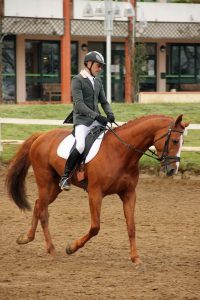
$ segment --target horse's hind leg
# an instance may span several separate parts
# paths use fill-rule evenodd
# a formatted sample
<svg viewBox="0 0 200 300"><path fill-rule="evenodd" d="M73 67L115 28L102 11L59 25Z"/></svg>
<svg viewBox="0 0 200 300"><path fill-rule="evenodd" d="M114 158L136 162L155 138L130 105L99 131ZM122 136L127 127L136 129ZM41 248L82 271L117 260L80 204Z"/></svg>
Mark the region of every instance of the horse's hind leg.
<svg viewBox="0 0 200 300"><path fill-rule="evenodd" d="M38 186L39 190L39 198L36 200L34 209L33 213L32 222L31 226L26 235L22 235L17 239L17 243L21 244L25 244L30 242L34 239L36 230L38 223L39 219L41 223L41 224L44 234L48 253L53 254L55 253L55 250L48 227L49 214L48 211L48 205L53 202L61 191L57 183L51 181L50 180L51 184L47 186L43 185L42 188L39 184ZM49 182L48 179L47 182Z"/></svg>
<svg viewBox="0 0 200 300"><path fill-rule="evenodd" d="M66 252L67 254L71 254L75 252L80 248L84 246L86 242L90 240L93 236L97 235L100 229L100 215L102 200L102 195L96 191L91 191L89 194L89 201L91 217L91 225L88 233L84 236L76 240L71 244L68 244L66 248Z"/></svg>
<svg viewBox="0 0 200 300"><path fill-rule="evenodd" d="M34 240L36 230L38 223L37 209L39 200L38 198L35 203L34 211L33 212L32 223L30 229L29 229L27 234L23 234L18 237L16 241L19 244L26 244Z"/></svg>

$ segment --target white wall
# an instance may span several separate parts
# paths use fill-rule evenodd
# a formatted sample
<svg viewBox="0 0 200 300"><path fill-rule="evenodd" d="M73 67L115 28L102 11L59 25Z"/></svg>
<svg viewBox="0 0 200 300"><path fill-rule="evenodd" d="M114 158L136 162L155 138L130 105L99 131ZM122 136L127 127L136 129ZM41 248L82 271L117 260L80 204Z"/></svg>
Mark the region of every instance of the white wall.
<svg viewBox="0 0 200 300"><path fill-rule="evenodd" d="M155 2L137 2L136 14L137 16L137 21L162 22L200 22L200 4L171 3ZM89 17L84 17L83 14L84 8L89 2L92 7L94 12L96 7L104 2L101 1L76 0L75 0L74 0L73 11L73 17L76 19L87 19L100 20L104 19L104 16L99 17L95 16ZM123 14L124 10L128 5L127 1L121 2L117 2L113 1L113 11L116 4L120 7L121 14L121 18L119 20L123 21L127 21L127 19Z"/></svg>
<svg viewBox="0 0 200 300"><path fill-rule="evenodd" d="M63 1L61 0L4 0L5 11L4 9L5 16L30 17L45 18L63 18Z"/></svg>
<svg viewBox="0 0 200 300"><path fill-rule="evenodd" d="M74 0L73 5L73 18L76 19L81 19L100 20L104 20L104 16L95 16L95 15L88 17L86 17L83 15L84 9L88 4L88 2L91 6L93 10L93 14L94 13L96 8L100 5L101 7L105 8L105 3L102 1L97 1L79 0ZM116 4L120 9L120 17L117 18L117 17L114 19L122 21L126 21L128 20L127 17L124 16L124 11L129 5L127 1L121 2L112 1L112 6L113 12Z"/></svg>
<svg viewBox="0 0 200 300"><path fill-rule="evenodd" d="M137 20L141 22L144 18L147 22L157 22L200 22L200 4L194 4L172 3L164 3L138 2L137 5Z"/></svg>

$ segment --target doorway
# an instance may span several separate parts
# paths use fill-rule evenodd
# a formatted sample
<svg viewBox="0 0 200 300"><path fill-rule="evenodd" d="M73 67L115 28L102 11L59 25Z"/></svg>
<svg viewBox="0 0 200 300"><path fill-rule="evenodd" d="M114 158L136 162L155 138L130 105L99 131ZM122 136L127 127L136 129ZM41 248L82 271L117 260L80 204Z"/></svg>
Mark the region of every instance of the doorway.
<svg viewBox="0 0 200 300"><path fill-rule="evenodd" d="M26 41L26 100L43 100L47 101L52 100L60 100L59 86L60 80L60 45L58 41L39 41L36 40L32 41ZM53 94L53 98L49 99L49 95L45 90L48 85L50 91L52 86L55 90L56 88L58 92ZM55 87L57 83L58 87Z"/></svg>
<svg viewBox="0 0 200 300"><path fill-rule="evenodd" d="M123 102L125 97L124 92L125 79L124 72L124 50L112 50L111 65L111 79L112 77L111 83L111 87L112 101L115 102Z"/></svg>

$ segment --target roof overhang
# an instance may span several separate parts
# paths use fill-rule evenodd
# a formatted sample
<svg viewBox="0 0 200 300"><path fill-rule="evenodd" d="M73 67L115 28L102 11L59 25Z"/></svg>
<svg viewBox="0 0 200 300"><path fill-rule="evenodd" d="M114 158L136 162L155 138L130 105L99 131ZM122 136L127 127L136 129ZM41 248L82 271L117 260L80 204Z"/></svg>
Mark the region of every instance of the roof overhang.
<svg viewBox="0 0 200 300"><path fill-rule="evenodd" d="M147 22L147 26L142 31L142 29L139 22L137 22L136 29L136 37L146 39L144 38L159 39L200 39L200 23L190 22L192 23L186 23L178 22L180 23L172 22Z"/></svg>
<svg viewBox="0 0 200 300"><path fill-rule="evenodd" d="M4 17L2 21L2 33L5 34L11 34L15 35L19 34L44 35L56 35L60 36L64 34L64 19L46 18L36 18L16 17Z"/></svg>
<svg viewBox="0 0 200 300"><path fill-rule="evenodd" d="M104 36L106 35L104 27L104 21L102 20L86 20L72 19L71 22L71 35L74 36L91 36L95 37L100 36L98 37ZM114 22L113 23L113 32L112 36L115 37L127 37L128 35L128 22L122 21L116 21Z"/></svg>

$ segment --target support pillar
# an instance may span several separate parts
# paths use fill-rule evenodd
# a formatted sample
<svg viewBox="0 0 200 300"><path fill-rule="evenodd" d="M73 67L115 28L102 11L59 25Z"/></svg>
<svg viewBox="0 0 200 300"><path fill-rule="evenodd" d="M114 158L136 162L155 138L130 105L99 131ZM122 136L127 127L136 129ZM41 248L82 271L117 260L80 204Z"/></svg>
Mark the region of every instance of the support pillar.
<svg viewBox="0 0 200 300"><path fill-rule="evenodd" d="M25 60L26 62L25 55L25 39L23 35L17 35L16 38L16 103L24 102L27 100L26 97L26 79Z"/></svg>
<svg viewBox="0 0 200 300"><path fill-rule="evenodd" d="M166 90L166 77L161 74L166 75L166 46L165 42L163 43L158 43L157 48L157 91L160 92L165 92ZM165 50L162 52L161 53L160 48L161 46L165 46Z"/></svg>
<svg viewBox="0 0 200 300"><path fill-rule="evenodd" d="M71 44L70 39L71 41L70 28L70 23L71 11L70 0L63 0L63 14L65 21L65 23L64 34L61 39L61 102L64 103L71 103Z"/></svg>
<svg viewBox="0 0 200 300"><path fill-rule="evenodd" d="M132 102L133 94L132 71L133 73L132 66L132 53L131 55L132 50L130 48L130 40L129 36L125 41L125 103L130 103Z"/></svg>
<svg viewBox="0 0 200 300"><path fill-rule="evenodd" d="M136 23L136 19L134 23L134 18L136 18L136 16L129 18L129 23L128 36L125 41L125 68L126 72L125 77L125 101L126 103L130 103L134 102L134 72L134 60L135 42L135 36L134 31L135 33L135 29L134 27ZM136 4L135 0L131 0L130 2L132 5L136 15L136 11L135 4Z"/></svg>

